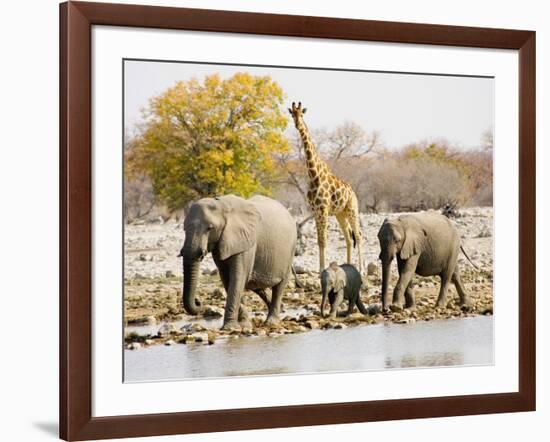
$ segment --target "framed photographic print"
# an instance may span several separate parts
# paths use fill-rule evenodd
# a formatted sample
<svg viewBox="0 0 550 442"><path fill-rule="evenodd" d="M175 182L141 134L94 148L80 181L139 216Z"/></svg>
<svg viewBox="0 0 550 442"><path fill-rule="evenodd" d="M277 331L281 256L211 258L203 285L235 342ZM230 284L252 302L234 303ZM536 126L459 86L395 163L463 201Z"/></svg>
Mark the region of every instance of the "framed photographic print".
<svg viewBox="0 0 550 442"><path fill-rule="evenodd" d="M60 6L61 281L60 304L60 436L66 441L524 411L535 410L535 32L525 31L114 4L69 2Z"/></svg>

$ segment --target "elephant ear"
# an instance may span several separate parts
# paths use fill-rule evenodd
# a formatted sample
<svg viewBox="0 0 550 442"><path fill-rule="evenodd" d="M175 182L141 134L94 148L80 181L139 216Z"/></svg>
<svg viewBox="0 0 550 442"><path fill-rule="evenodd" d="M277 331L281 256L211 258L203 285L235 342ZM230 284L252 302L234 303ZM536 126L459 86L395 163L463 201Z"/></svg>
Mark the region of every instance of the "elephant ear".
<svg viewBox="0 0 550 442"><path fill-rule="evenodd" d="M385 230L388 228L389 219L387 218L385 218L378 232L377 236L380 241L384 235Z"/></svg>
<svg viewBox="0 0 550 442"><path fill-rule="evenodd" d="M413 229L409 228L405 232L405 238L400 253L400 257L404 260L408 259L412 256L419 254L421 251L420 240L421 242L420 234Z"/></svg>
<svg viewBox="0 0 550 442"><path fill-rule="evenodd" d="M236 254L241 253L253 247L256 241L256 233L258 224L261 218L260 214L256 207L251 202L235 196L226 196L219 199L224 203L226 223L225 227L221 235L218 245L218 249L221 260L224 260Z"/></svg>

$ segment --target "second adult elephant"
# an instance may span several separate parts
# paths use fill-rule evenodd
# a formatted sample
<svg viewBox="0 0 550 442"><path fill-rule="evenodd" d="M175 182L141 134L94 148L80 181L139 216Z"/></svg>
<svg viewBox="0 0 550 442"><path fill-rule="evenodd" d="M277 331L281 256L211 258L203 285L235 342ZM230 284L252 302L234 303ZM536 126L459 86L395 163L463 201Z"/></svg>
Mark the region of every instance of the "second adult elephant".
<svg viewBox="0 0 550 442"><path fill-rule="evenodd" d="M255 196L248 200L232 195L213 198L203 198L192 205L184 221L185 239L182 250L184 275L183 296L184 309L190 314L195 315L201 312L201 304L196 298L197 281L200 262L207 253L211 252L227 294L223 329L237 329L250 326L247 311L241 303L241 294L246 289L252 290L261 296L268 306L267 324L278 324L282 298L291 271L297 235L295 222L285 207L275 200L261 196ZM271 298L264 291L271 287Z"/></svg>
<svg viewBox="0 0 550 442"><path fill-rule="evenodd" d="M381 249L380 258L382 262L382 300L383 308L387 309L392 305L398 308L406 307L411 309L416 305L412 289L412 278L415 273L424 276L440 275L441 285L437 302L437 307L442 308L446 307L446 294L450 281L454 283L459 294L461 306L469 305L469 299L462 284L457 261L460 250L470 259L461 246L459 236L457 231L448 218L439 213L427 213L402 216L394 220L385 220L379 231L378 236ZM391 261L397 256L399 278L394 290L393 299L390 298L388 290Z"/></svg>

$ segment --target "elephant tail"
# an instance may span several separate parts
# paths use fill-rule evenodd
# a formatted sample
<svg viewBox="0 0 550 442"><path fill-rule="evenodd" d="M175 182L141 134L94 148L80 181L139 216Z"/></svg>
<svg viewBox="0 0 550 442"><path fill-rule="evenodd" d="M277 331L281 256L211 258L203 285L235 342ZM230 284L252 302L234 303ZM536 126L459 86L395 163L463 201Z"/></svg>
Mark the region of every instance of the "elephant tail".
<svg viewBox="0 0 550 442"><path fill-rule="evenodd" d="M303 288L305 287L301 281L299 280L295 269L294 266L291 266L291 269L294 276L295 282L295 286L298 288Z"/></svg>
<svg viewBox="0 0 550 442"><path fill-rule="evenodd" d="M480 270L478 266L473 262L464 249L462 245L461 244L460 248L462 252L470 263L476 270Z"/></svg>

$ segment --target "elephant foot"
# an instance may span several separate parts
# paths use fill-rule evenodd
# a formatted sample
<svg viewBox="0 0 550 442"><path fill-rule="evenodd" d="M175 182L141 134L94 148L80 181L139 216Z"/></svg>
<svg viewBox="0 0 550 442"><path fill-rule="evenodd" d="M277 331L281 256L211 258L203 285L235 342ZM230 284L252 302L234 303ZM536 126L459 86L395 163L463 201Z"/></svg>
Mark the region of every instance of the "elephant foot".
<svg viewBox="0 0 550 442"><path fill-rule="evenodd" d="M221 328L221 330L232 332L233 331L237 331L241 332L242 328L239 322L235 320L231 320L226 322L225 322Z"/></svg>
<svg viewBox="0 0 550 442"><path fill-rule="evenodd" d="M460 309L464 312L470 312L473 310L473 306L469 303L471 302L467 302L465 303L461 303L460 305Z"/></svg>
<svg viewBox="0 0 550 442"><path fill-rule="evenodd" d="M410 304L406 304L405 306L405 309L413 311L414 310L416 310L416 304L414 303Z"/></svg>
<svg viewBox="0 0 550 442"><path fill-rule="evenodd" d="M389 307L392 312L402 312L403 310L403 305L401 304L393 304Z"/></svg>
<svg viewBox="0 0 550 442"><path fill-rule="evenodd" d="M437 301L436 305L436 309L443 310L445 310L447 307L446 302Z"/></svg>
<svg viewBox="0 0 550 442"><path fill-rule="evenodd" d="M248 332L252 331L253 327L253 326L250 320L246 319L248 320L243 320L239 321L239 324L243 332Z"/></svg>
<svg viewBox="0 0 550 442"><path fill-rule="evenodd" d="M281 321L279 317L275 315L271 315L271 314L266 318L265 325L272 328L276 328L280 327L281 323Z"/></svg>

